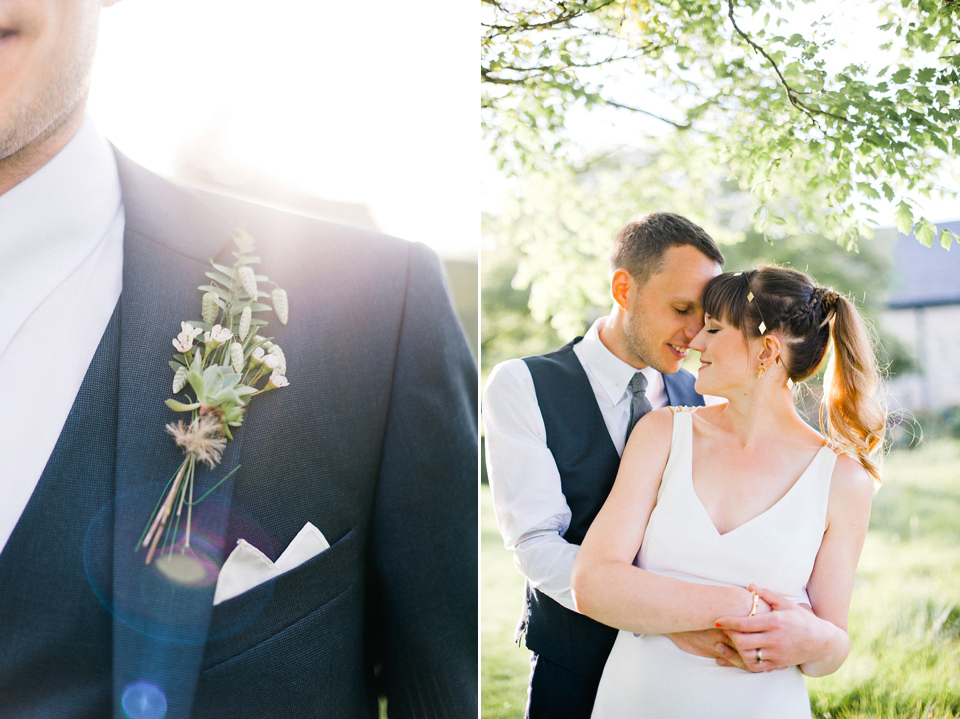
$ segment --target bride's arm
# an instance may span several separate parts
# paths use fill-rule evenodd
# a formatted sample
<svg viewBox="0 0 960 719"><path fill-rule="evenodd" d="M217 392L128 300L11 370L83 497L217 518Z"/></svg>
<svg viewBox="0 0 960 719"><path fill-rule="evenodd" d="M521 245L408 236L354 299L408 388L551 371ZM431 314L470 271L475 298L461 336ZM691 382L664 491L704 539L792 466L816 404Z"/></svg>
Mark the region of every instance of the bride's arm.
<svg viewBox="0 0 960 719"><path fill-rule="evenodd" d="M753 603L752 594L745 589L702 585L666 577L639 569L632 564L641 544L649 517L656 502L660 481L668 459L672 433L672 413L666 409L649 413L640 420L625 448L616 480L609 496L590 528L577 555L572 574L572 590L578 611L610 626L635 632L661 634L713 628L718 616L748 615Z"/></svg>
<svg viewBox="0 0 960 719"><path fill-rule="evenodd" d="M874 485L874 481L858 461L848 456L840 456L837 462L831 487L828 509L827 526L807 589L813 611L818 617L831 623L843 632L842 640L834 644L832 652L826 650L823 656L800 664L801 671L810 676L822 676L837 671L849 652L849 639L846 632L856 569L868 529Z"/></svg>

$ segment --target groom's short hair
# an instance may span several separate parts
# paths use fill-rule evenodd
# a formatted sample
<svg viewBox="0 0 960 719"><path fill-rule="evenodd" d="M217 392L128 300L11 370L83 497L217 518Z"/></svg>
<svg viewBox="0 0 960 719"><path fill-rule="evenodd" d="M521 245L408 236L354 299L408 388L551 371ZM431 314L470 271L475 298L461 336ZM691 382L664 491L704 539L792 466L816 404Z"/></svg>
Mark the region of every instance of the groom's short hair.
<svg viewBox="0 0 960 719"><path fill-rule="evenodd" d="M612 270L625 269L641 286L662 268L666 251L669 247L687 245L693 246L710 259L723 266L725 258L715 242L704 229L682 216L666 212L648 214L623 226L616 234L610 260Z"/></svg>

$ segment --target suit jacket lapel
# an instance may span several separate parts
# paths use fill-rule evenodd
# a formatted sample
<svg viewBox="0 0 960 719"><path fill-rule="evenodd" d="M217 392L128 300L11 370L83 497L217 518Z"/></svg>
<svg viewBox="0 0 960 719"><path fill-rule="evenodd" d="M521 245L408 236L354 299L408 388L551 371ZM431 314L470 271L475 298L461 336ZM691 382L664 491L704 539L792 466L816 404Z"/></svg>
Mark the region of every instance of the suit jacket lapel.
<svg viewBox="0 0 960 719"><path fill-rule="evenodd" d="M118 155L126 219L123 286L120 307L119 385L114 544L114 717L133 716L153 702L166 702L168 719L189 717L210 617L217 571L223 560L223 536L227 527L233 478L229 478L203 503L194 508L192 546L196 555L186 574L175 581L160 571L158 560L146 567L144 550L136 551L138 539L165 487L183 458L163 426L176 418L163 402L172 395L169 361L174 351L170 340L180 331L180 321L199 318L199 284L204 284L208 258L228 253L232 230L193 195L152 176ZM195 498L200 496L237 465L243 433L240 427L225 451L221 464L213 470L198 467Z"/></svg>
<svg viewBox="0 0 960 719"><path fill-rule="evenodd" d="M673 406L699 406L703 405L703 398L693 388L693 379L682 371L674 374L663 374L664 384L668 399L668 405Z"/></svg>

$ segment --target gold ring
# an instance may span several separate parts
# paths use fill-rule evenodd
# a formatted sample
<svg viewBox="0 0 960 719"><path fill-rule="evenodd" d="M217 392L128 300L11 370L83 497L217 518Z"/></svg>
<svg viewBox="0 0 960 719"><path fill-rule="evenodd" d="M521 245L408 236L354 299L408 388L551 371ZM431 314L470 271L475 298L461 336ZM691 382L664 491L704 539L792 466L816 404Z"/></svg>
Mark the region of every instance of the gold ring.
<svg viewBox="0 0 960 719"><path fill-rule="evenodd" d="M760 663L764 660L762 660L762 656L761 649L759 648L755 651L757 652L756 656L755 663Z"/></svg>

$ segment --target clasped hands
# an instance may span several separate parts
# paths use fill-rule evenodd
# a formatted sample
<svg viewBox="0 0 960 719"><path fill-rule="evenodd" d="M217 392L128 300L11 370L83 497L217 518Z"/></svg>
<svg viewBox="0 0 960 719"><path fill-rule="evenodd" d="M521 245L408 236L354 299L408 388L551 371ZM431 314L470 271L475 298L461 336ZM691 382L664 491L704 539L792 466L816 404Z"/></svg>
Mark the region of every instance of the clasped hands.
<svg viewBox="0 0 960 719"><path fill-rule="evenodd" d="M753 672L771 671L801 664L815 658L820 619L816 617L808 606L793 602L770 590L750 585L749 590L756 592L760 599L754 616L731 616L718 618L715 629L677 633L667 635L680 649L696 655L716 658L718 664Z"/></svg>

